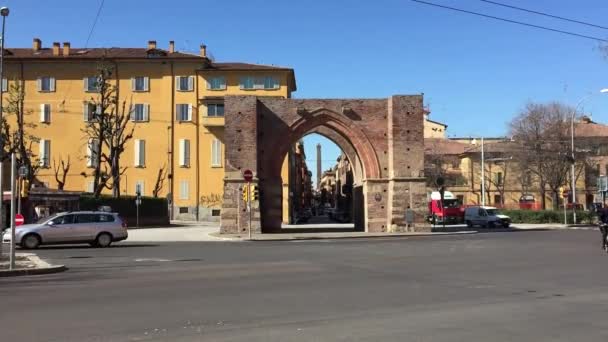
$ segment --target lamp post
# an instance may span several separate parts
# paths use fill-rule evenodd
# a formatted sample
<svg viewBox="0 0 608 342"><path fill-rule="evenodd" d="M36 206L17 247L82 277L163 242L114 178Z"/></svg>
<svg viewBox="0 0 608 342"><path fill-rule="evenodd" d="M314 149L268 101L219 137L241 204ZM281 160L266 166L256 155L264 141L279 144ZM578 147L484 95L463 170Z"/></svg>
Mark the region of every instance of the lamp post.
<svg viewBox="0 0 608 342"><path fill-rule="evenodd" d="M572 189L573 219L573 223L576 224L576 187L575 166L574 133L574 121L579 107L588 99L592 96L597 94L593 93L582 98L577 104L572 114L571 119L571 159L572 163L571 168L571 183ZM603 88L605 89L601 89L599 93L608 93L608 88Z"/></svg>
<svg viewBox="0 0 608 342"><path fill-rule="evenodd" d="M2 28L0 40L0 132L4 132L3 131L2 123L3 121L3 107L4 85L4 75L3 70L4 54L5 32L5 22L6 18L9 14L9 10L8 7L0 7L0 16L2 16ZM0 232L3 232L5 220L4 218L3 201L4 196L3 185L2 178L3 180L3 170L2 166L4 157L4 139L2 138L0 133ZM0 242L0 257L2 254L2 245Z"/></svg>

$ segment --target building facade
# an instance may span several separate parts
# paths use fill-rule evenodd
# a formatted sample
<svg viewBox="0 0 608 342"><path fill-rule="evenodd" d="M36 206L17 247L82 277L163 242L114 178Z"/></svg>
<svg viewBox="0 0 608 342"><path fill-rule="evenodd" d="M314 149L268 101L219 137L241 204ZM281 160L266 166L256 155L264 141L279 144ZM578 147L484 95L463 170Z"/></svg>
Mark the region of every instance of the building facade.
<svg viewBox="0 0 608 342"><path fill-rule="evenodd" d="M121 164L127 168L120 184L120 194L133 195L139 190L143 196L153 196L153 189L160 187L157 196L170 198L172 218L191 220L219 220L223 194L224 162L224 98L233 95L250 95L289 98L296 89L294 71L289 68L243 63L216 63L207 56L206 47L202 44L198 55L176 51L171 41L165 49L158 47L155 41L149 41L146 48L74 48L68 43L53 43L51 47L44 47L39 39L35 39L31 48L7 48L5 52L5 79L3 83L5 105L9 96L11 85L20 84L24 91L24 121L36 125L27 132L35 137L32 148L40 165L37 175L38 180L48 188L57 188L55 168L62 161L70 160L70 167L63 190L92 192L92 170L89 141L82 132L91 116L89 103L99 94L94 82L100 63L111 66L118 102L126 102L130 112L130 127L135 127L133 139L128 142L121 156ZM16 118L8 115L9 125L15 123Z"/></svg>

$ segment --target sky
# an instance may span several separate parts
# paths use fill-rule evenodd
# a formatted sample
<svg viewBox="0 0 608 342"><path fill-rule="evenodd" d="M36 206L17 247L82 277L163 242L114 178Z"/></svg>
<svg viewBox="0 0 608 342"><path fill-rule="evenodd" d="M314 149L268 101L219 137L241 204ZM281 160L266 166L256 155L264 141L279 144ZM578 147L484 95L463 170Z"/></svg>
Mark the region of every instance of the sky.
<svg viewBox="0 0 608 342"><path fill-rule="evenodd" d="M217 61L237 61L288 66L295 69L298 90L293 95L298 98L382 98L395 94L424 94L425 104L431 108L431 119L448 124L448 136L503 136L508 134L507 123L530 101L540 102L559 101L574 106L585 96L594 94L580 105L595 121L608 123L608 94L599 95L599 90L608 87L608 60L602 57L597 41L560 34L432 7L408 0L386 0L364 1L330 0L287 1L283 0L213 1L105 0L96 25L87 44L87 40L101 0L0 0L0 5L10 6L11 12L6 24L6 47L31 47L32 37L40 37L47 48L54 41L70 41L74 47L145 47L148 40L156 40L161 48L167 46L169 40L175 40L177 50L196 52L202 42ZM496 0L504 3L605 26L608 15L608 0ZM479 0L426 0L431 2L573 32L608 39L608 30L576 24L495 6ZM312 152L317 141L313 139L305 144ZM324 159L333 158L329 144Z"/></svg>

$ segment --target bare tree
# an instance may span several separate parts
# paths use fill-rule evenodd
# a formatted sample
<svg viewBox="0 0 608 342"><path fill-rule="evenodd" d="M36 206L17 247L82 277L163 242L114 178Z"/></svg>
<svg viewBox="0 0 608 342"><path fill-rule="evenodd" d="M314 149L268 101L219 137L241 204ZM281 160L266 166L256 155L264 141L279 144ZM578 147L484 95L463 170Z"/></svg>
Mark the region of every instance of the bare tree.
<svg viewBox="0 0 608 342"><path fill-rule="evenodd" d="M8 90L8 97L4 108L3 125L2 139L4 140L4 147L3 162L9 158L11 153L15 153L16 157L17 167L26 167L27 173L26 181L28 191L36 178L37 173L40 167L40 162L36 155L32 150L32 144L40 141L39 138L31 133L37 126L34 120L26 120L26 117L32 115L32 110L26 110L24 106L25 92L21 81L14 81L10 86ZM7 117L15 117L15 123L12 128L7 121Z"/></svg>
<svg viewBox="0 0 608 342"><path fill-rule="evenodd" d="M53 168L56 181L58 185L58 190L64 190L68 173L71 165L70 160L70 156L68 155L66 163L60 156L60 160L58 164L53 158ZM59 175L61 171L61 176Z"/></svg>
<svg viewBox="0 0 608 342"><path fill-rule="evenodd" d="M553 207L557 210L559 203L558 195L559 188L567 183L569 170L572 163L570 141L570 118L575 109L560 103L555 102L546 104L528 103L525 108L510 124L511 134L518 143L518 149L513 156L520 165L525 165L538 181L542 208L546 209L546 192L550 191L553 198Z"/></svg>
<svg viewBox="0 0 608 342"><path fill-rule="evenodd" d="M159 194L162 189L164 185L164 181L168 172L165 170L165 166L162 166L159 170L157 176L157 177L153 191L153 197L158 198Z"/></svg>
<svg viewBox="0 0 608 342"><path fill-rule="evenodd" d="M111 190L114 197L120 197L120 180L127 168L120 165L120 156L124 152L126 143L133 138L135 124L130 125L130 119L133 107L125 102L118 103L116 86L112 83L113 67L102 61L97 69L96 87L99 95L86 103L88 107L88 114L87 123L83 131L86 137L90 152L87 157L93 167L93 192L95 197L99 196L104 188Z"/></svg>

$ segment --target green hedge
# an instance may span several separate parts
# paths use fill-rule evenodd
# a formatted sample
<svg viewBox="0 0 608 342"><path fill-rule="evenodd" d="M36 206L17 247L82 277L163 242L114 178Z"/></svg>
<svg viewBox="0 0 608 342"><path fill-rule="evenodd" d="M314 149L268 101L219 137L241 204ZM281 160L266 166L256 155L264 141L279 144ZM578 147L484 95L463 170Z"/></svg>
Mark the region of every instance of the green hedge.
<svg viewBox="0 0 608 342"><path fill-rule="evenodd" d="M85 195L80 197L79 206L80 210L98 210L100 206L110 206L113 212L117 212L122 218L126 220L129 226L135 226L136 222L137 210L134 196L123 196L116 198L109 196L101 196L97 198ZM140 226L161 225L169 225L168 203L165 198L141 197L141 205L139 209L140 219Z"/></svg>
<svg viewBox="0 0 608 342"><path fill-rule="evenodd" d="M563 210L543 210L539 211L527 210L501 210L501 213L510 217L513 223L564 223L564 215ZM596 214L588 211L576 211L577 219L577 223L593 224L596 219ZM573 223L573 214L570 209L567 213L567 219L569 223Z"/></svg>

